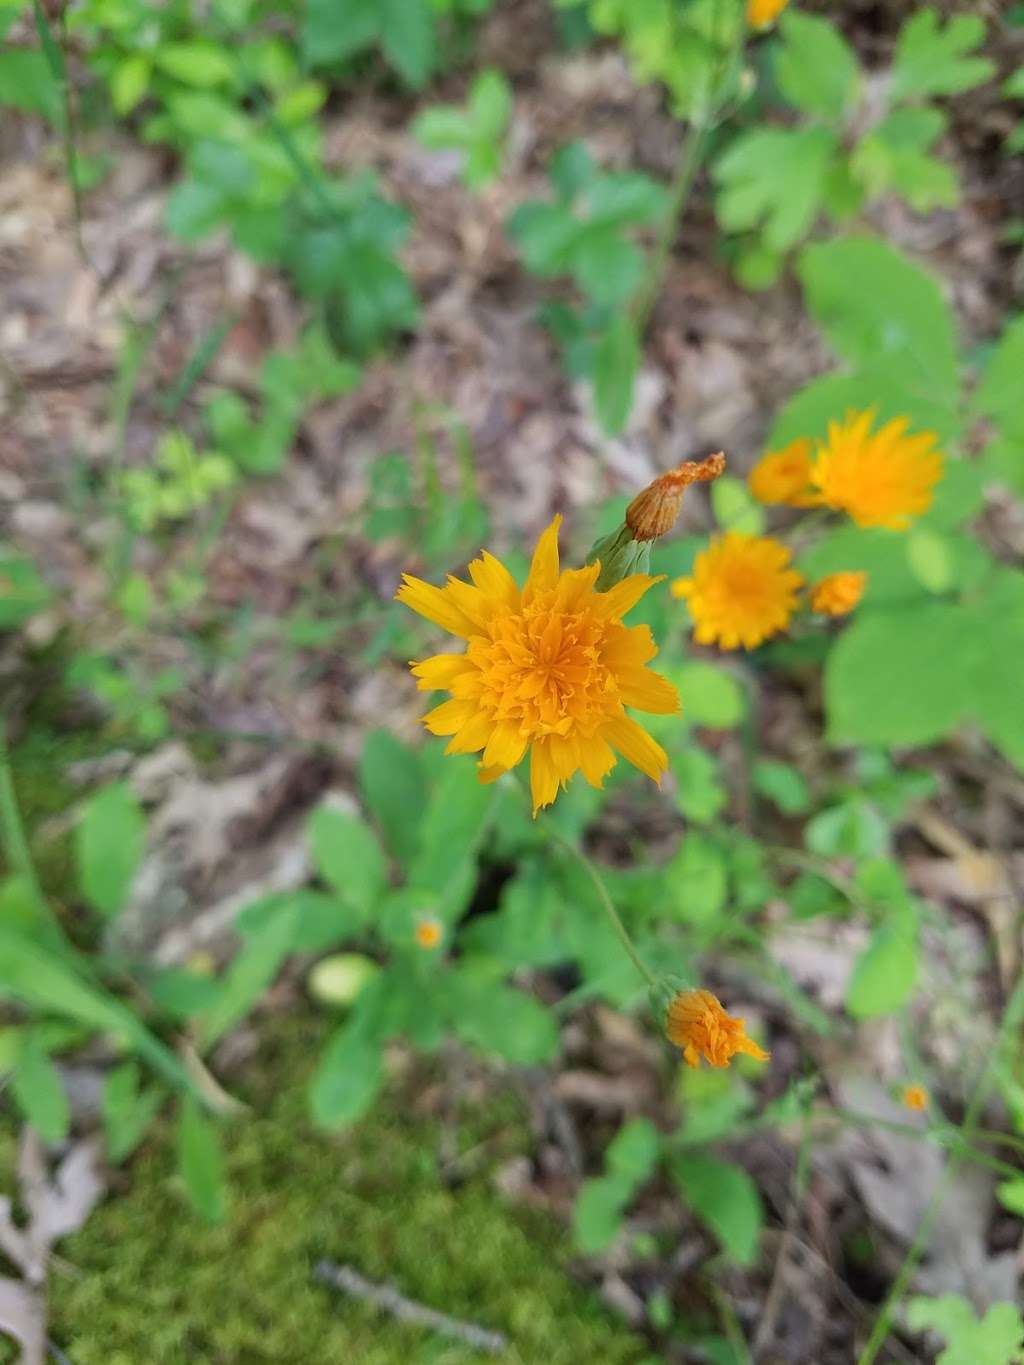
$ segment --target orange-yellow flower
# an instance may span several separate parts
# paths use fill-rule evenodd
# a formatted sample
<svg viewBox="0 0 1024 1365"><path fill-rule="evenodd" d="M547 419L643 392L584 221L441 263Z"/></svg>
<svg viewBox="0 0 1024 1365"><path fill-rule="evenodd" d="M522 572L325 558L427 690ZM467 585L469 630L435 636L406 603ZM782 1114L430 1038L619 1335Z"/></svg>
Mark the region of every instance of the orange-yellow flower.
<svg viewBox="0 0 1024 1365"><path fill-rule="evenodd" d="M943 455L935 446L937 435L929 430L908 436L908 418L898 418L888 422L872 435L870 429L877 413L871 409L858 413L848 413L844 422L829 422L827 440L819 448L812 465L811 478L823 504L847 513L858 526L903 530L932 504L933 488L942 476Z"/></svg>
<svg viewBox="0 0 1024 1365"><path fill-rule="evenodd" d="M798 438L782 449L764 454L748 476L748 486L753 497L763 504L782 504L798 507L816 506L821 500L811 487L811 466L812 442L805 438Z"/></svg>
<svg viewBox="0 0 1024 1365"><path fill-rule="evenodd" d="M814 612L835 616L843 616L852 611L862 599L868 575L862 571L841 571L826 576L811 587L810 604Z"/></svg>
<svg viewBox="0 0 1024 1365"><path fill-rule="evenodd" d="M440 944L443 936L442 926L436 918L430 917L424 917L417 921L414 932L414 936L418 946L425 950L432 950Z"/></svg>
<svg viewBox="0 0 1024 1365"><path fill-rule="evenodd" d="M727 1014L717 997L707 990L693 989L679 992L669 1004L666 1019L666 1033L669 1041L681 1049L685 1060L692 1067L698 1067L701 1056L713 1067L721 1068L728 1066L732 1057L739 1052L762 1062L771 1056L746 1035L744 1019Z"/></svg>
<svg viewBox="0 0 1024 1365"><path fill-rule="evenodd" d="M654 713L671 713L679 709L677 689L645 665L658 653L648 626L625 627L621 619L659 579L634 573L603 593L594 589L601 564L560 571L557 515L539 539L524 588L520 589L506 567L486 551L469 565L470 584L452 577L442 589L405 574L396 599L469 643L464 654L445 653L411 664L422 691L447 690L452 696L425 716L424 725L435 735L451 736L446 753L480 753L479 780L489 782L516 766L529 751L534 812L550 803L578 770L598 788L620 755L657 782L668 765L666 751L624 710L627 706Z"/></svg>
<svg viewBox="0 0 1024 1365"><path fill-rule="evenodd" d="M926 1108L929 1100L928 1091L922 1086L918 1084L911 1084L904 1087L901 1093L901 1101L906 1108L915 1111L921 1111Z"/></svg>
<svg viewBox="0 0 1024 1365"><path fill-rule="evenodd" d="M797 605L797 595L805 580L791 566L791 551L776 539L731 532L716 538L695 559L691 577L675 579L671 585L672 594L686 599L695 624L694 637L699 644L719 644L723 649L754 648L770 636L785 629Z"/></svg>
<svg viewBox="0 0 1024 1365"><path fill-rule="evenodd" d="M752 28L759 29L770 25L786 7L788 0L748 0L747 11L748 22Z"/></svg>

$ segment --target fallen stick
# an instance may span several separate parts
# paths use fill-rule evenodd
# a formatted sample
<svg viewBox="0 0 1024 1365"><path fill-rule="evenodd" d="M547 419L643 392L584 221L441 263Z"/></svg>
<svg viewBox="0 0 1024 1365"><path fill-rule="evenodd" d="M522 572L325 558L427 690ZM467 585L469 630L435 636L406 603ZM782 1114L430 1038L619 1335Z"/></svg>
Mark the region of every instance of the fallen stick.
<svg viewBox="0 0 1024 1365"><path fill-rule="evenodd" d="M350 1267L322 1259L313 1270L315 1278L336 1288L346 1294L369 1302L403 1322L426 1326L442 1335L457 1339L481 1351L497 1355L508 1348L508 1340L504 1335L457 1319L406 1298L391 1285L371 1282Z"/></svg>

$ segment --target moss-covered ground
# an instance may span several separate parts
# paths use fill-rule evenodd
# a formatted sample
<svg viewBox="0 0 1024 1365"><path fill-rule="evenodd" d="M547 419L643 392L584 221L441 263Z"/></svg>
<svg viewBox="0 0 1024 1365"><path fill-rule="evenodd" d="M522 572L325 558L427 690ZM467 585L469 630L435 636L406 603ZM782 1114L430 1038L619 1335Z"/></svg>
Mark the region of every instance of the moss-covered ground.
<svg viewBox="0 0 1024 1365"><path fill-rule="evenodd" d="M645 1358L643 1343L620 1327L565 1271L569 1253L563 1233L549 1217L507 1204L492 1188L493 1163L524 1147L526 1134L522 1113L510 1098L480 1107L459 1126L461 1148L487 1140L488 1162L456 1188L447 1187L437 1172L437 1122L413 1116L395 1093L368 1121L341 1135L316 1134L307 1122L302 1081L322 1037L318 1020L302 1019L272 1031L241 1090L253 1104L253 1116L236 1121L224 1132L232 1199L227 1221L216 1228L201 1223L187 1208L175 1183L172 1141L159 1129L125 1172L124 1190L112 1193L79 1233L65 1240L53 1277L51 1334L76 1365L243 1365L334 1362L339 1365L398 1365L402 1362L464 1365L486 1358L419 1328L405 1326L314 1281L313 1268L321 1257L352 1265L370 1279L390 1282L419 1302L507 1334L512 1347L501 1359L526 1365L624 1364Z"/></svg>

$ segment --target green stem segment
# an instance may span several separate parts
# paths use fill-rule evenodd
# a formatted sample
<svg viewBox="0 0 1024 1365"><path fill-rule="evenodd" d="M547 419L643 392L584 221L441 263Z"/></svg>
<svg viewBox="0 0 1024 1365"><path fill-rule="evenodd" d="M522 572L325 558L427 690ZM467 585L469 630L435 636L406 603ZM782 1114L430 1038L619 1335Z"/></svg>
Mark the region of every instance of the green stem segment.
<svg viewBox="0 0 1024 1365"><path fill-rule="evenodd" d="M708 123L694 121L683 141L670 189L669 201L653 253L646 284L637 299L635 317L637 333L642 334L646 328L661 286L679 223L705 152L709 127Z"/></svg>

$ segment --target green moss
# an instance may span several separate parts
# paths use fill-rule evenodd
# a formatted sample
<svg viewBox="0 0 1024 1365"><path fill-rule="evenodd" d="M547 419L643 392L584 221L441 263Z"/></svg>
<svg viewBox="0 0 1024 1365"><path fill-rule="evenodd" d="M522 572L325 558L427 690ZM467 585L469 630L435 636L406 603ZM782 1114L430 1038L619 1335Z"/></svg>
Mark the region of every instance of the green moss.
<svg viewBox="0 0 1024 1365"><path fill-rule="evenodd" d="M54 1274L52 1333L78 1365L177 1365L200 1360L206 1365L313 1364L405 1365L409 1362L467 1365L483 1358L424 1329L408 1327L313 1281L312 1269L321 1256L352 1265L370 1279L390 1282L416 1301L508 1334L513 1346L503 1359L523 1365L574 1365L588 1359L618 1365L643 1359L643 1344L616 1324L564 1271L567 1249L562 1231L546 1216L509 1206L492 1190L493 1165L525 1145L525 1124L510 1097L476 1110L459 1132L465 1148L486 1139L489 1165L455 1190L445 1186L436 1173L437 1124L409 1114L409 1106L394 1096L355 1130L329 1137L309 1131L301 1079L321 1042L318 1023L300 1020L261 1050L251 1098L256 1115L225 1132L231 1187L230 1217L222 1227L208 1228L187 1211L175 1185L171 1144L166 1133L157 1136L127 1173L127 1192L111 1197L60 1251L71 1272Z"/></svg>

